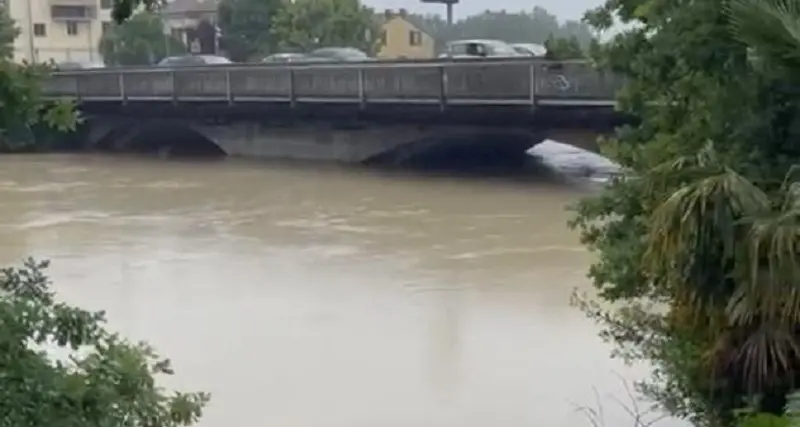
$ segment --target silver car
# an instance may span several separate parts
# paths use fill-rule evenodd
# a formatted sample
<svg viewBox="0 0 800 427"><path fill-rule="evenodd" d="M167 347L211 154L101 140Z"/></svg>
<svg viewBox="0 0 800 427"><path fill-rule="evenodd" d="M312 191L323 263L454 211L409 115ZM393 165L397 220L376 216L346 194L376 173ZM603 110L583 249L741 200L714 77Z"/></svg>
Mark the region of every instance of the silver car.
<svg viewBox="0 0 800 427"><path fill-rule="evenodd" d="M306 62L310 60L305 54L299 53L277 53L269 55L262 59L262 63L285 63L302 62Z"/></svg>

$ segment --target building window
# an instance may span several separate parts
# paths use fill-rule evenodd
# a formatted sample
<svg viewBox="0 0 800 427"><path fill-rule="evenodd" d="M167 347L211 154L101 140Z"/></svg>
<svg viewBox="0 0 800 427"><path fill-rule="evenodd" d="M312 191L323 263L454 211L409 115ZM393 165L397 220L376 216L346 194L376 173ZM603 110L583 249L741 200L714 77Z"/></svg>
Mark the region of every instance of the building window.
<svg viewBox="0 0 800 427"><path fill-rule="evenodd" d="M69 21L71 22L66 22L66 30L67 34L71 36L75 36L78 35L78 24L77 22Z"/></svg>
<svg viewBox="0 0 800 427"><path fill-rule="evenodd" d="M43 23L35 23L33 27L33 31L35 36L38 37L45 37L46 35L46 25Z"/></svg>
<svg viewBox="0 0 800 427"><path fill-rule="evenodd" d="M381 45L387 45L388 43L388 35L386 30L383 30L380 37L380 41Z"/></svg>
<svg viewBox="0 0 800 427"><path fill-rule="evenodd" d="M102 33L104 34L110 31L112 23L108 21L103 21L101 25Z"/></svg>
<svg viewBox="0 0 800 427"><path fill-rule="evenodd" d="M409 32L409 45L414 46L418 46L422 44L422 35L421 31L417 31L413 30Z"/></svg>
<svg viewBox="0 0 800 427"><path fill-rule="evenodd" d="M111 9L113 6L113 0L101 0L100 3L101 8L104 9Z"/></svg>

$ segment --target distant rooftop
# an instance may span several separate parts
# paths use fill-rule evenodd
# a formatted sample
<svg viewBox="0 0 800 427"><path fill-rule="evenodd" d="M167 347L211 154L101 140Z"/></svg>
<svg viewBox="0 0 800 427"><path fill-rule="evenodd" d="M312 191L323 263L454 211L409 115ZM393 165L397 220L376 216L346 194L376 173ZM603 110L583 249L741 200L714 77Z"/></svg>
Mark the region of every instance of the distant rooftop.
<svg viewBox="0 0 800 427"><path fill-rule="evenodd" d="M418 19L417 15L409 14L406 9L401 8L400 10L394 11L390 9L386 9L383 13L377 13L374 17L374 22L380 26L395 18L399 18L406 21L417 29L429 35L432 34L431 33L422 20Z"/></svg>

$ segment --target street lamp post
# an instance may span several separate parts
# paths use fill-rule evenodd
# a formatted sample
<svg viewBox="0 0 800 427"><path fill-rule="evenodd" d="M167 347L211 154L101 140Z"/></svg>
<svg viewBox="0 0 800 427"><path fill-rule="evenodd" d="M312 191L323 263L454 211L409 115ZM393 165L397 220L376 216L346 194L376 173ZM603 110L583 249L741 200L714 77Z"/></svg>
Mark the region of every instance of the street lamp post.
<svg viewBox="0 0 800 427"><path fill-rule="evenodd" d="M32 64L36 62L36 54L34 42L35 38L34 32L33 17L33 8L32 3L34 3L30 0L26 2L27 4L27 10L26 23L28 36L29 58Z"/></svg>
<svg viewBox="0 0 800 427"><path fill-rule="evenodd" d="M448 26L452 26L453 20L453 2L446 2L446 14L447 22Z"/></svg>
<svg viewBox="0 0 800 427"><path fill-rule="evenodd" d="M452 26L453 22L453 8L455 4L459 3L459 0L421 0L422 3L437 3L446 5L446 12L447 22L448 26Z"/></svg>

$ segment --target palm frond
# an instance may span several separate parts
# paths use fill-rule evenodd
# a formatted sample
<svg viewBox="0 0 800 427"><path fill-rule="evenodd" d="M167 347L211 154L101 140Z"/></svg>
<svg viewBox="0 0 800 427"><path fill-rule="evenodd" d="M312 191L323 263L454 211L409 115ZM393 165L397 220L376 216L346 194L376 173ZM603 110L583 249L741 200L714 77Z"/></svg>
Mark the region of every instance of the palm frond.
<svg viewBox="0 0 800 427"><path fill-rule="evenodd" d="M648 259L657 263L679 258L681 254L688 254L697 250L697 245L703 236L713 237L726 248L732 249L735 243L735 231L742 218L762 215L768 211L770 204L768 196L749 181L731 169L726 168L720 173L706 177L675 191L664 203L657 208L653 216L649 241Z"/></svg>
<svg viewBox="0 0 800 427"><path fill-rule="evenodd" d="M793 372L795 368L795 362L800 354L800 344L792 330L787 325L763 323L758 328L750 332L741 342L732 354L732 362L741 369L741 376L750 390L762 390L774 384L774 381L787 377L787 373Z"/></svg>
<svg viewBox="0 0 800 427"><path fill-rule="evenodd" d="M723 166L710 145L691 159L683 159L671 164L686 170L691 170L694 181L675 190L653 213L645 260L651 272L671 272L672 277L668 277L667 281L677 288L672 290L675 295L681 294L684 301L694 307L698 314L717 304L725 305L732 289L728 284L731 269L742 251L740 240L747 235L747 229L742 223L743 218L762 216L769 212L770 202L766 194L745 178L729 168Z"/></svg>
<svg viewBox="0 0 800 427"><path fill-rule="evenodd" d="M800 324L800 235L800 184L797 173L800 169L791 168L781 189L783 196L779 211L746 218L743 222L750 228L747 238L749 248L746 272L730 302L729 309L732 322L736 324L748 324L756 314L761 320L786 322L792 324Z"/></svg>
<svg viewBox="0 0 800 427"><path fill-rule="evenodd" d="M794 0L730 0L727 6L729 18L733 35L742 42L756 51L758 55L762 56L788 67L800 67L800 4Z"/></svg>

